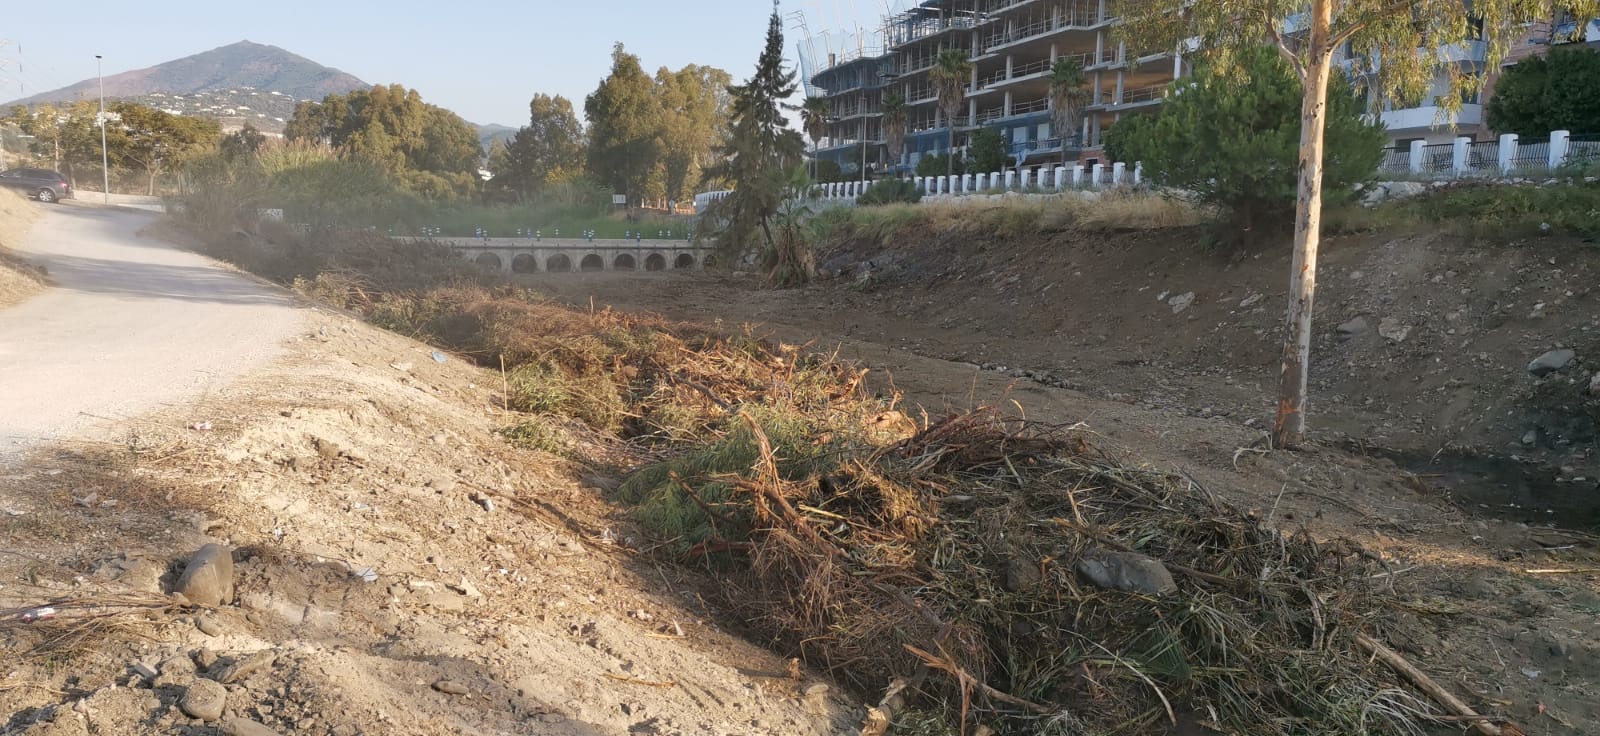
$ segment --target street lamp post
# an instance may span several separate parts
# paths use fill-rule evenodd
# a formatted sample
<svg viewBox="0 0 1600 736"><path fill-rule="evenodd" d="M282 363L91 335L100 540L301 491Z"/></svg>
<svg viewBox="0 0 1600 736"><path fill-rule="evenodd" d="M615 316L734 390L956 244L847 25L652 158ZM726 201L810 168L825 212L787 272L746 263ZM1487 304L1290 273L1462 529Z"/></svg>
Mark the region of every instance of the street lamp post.
<svg viewBox="0 0 1600 736"><path fill-rule="evenodd" d="M109 204L109 173L104 95L102 55L97 55L97 77L99 84L99 115L98 122L100 127L102 140L102 151L103 195L105 204Z"/></svg>

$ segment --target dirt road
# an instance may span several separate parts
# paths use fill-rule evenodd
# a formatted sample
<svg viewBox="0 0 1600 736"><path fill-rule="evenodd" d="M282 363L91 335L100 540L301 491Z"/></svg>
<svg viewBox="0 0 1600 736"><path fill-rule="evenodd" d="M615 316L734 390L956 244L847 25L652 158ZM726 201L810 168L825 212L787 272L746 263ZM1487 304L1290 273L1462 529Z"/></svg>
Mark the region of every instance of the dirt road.
<svg viewBox="0 0 1600 736"><path fill-rule="evenodd" d="M55 288L0 314L0 463L28 446L51 440L91 434L103 418L124 419L169 403L198 397L279 354L281 344L302 321L292 298L284 292L262 285L202 257L137 234L153 218L137 213L80 206L47 206L19 253L46 267Z"/></svg>

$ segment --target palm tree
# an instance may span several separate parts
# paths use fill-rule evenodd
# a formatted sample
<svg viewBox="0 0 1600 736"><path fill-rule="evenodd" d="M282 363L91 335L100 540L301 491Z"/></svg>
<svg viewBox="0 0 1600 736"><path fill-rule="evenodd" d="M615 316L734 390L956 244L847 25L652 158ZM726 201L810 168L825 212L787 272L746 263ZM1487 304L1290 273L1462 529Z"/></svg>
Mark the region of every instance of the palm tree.
<svg viewBox="0 0 1600 736"><path fill-rule="evenodd" d="M812 168L812 179L816 179L816 147L826 131L826 125L831 114L830 102L825 98L817 97L806 97L800 109L801 123L813 145Z"/></svg>
<svg viewBox="0 0 1600 736"><path fill-rule="evenodd" d="M964 49L943 49L939 54L929 75L935 88L938 104L945 116L949 134L949 144L947 152L947 175L953 175L955 119L965 101L966 90L971 81L973 65Z"/></svg>
<svg viewBox="0 0 1600 736"><path fill-rule="evenodd" d="M1056 59L1049 76L1049 103L1052 125L1061 141L1063 162L1065 162L1067 153L1067 140L1071 132L1077 130L1084 106L1088 99L1087 80L1080 60L1076 58L1063 57Z"/></svg>
<svg viewBox="0 0 1600 736"><path fill-rule="evenodd" d="M903 155L907 121L907 111L906 98L902 92L888 92L883 98L881 104L883 134L890 159L897 167Z"/></svg>

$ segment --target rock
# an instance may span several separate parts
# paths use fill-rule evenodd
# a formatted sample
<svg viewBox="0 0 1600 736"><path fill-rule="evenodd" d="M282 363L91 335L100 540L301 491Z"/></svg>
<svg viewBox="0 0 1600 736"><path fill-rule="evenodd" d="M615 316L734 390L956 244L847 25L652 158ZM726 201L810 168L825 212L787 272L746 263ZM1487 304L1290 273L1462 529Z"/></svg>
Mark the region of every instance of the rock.
<svg viewBox="0 0 1600 736"><path fill-rule="evenodd" d="M224 736L279 736L278 732L262 724L252 720L239 718L233 718L224 723L221 730Z"/></svg>
<svg viewBox="0 0 1600 736"><path fill-rule="evenodd" d="M182 653L168 658L161 663L159 677L155 678L152 684L157 688L166 687L178 687L193 680L196 674L197 669L194 661Z"/></svg>
<svg viewBox="0 0 1600 736"><path fill-rule="evenodd" d="M1090 582L1099 587L1149 595L1162 595L1176 591L1177 586L1170 572L1157 560L1140 554L1099 549L1092 549L1085 552L1078 560L1076 566L1077 572Z"/></svg>
<svg viewBox="0 0 1600 736"><path fill-rule="evenodd" d="M1175 296L1167 300L1167 304L1171 307L1174 314L1181 313L1191 306L1195 300L1195 294L1191 291Z"/></svg>
<svg viewBox="0 0 1600 736"><path fill-rule="evenodd" d="M182 575L175 586L175 592L181 594L191 603L198 606L215 607L231 603L234 597L234 579L233 562L229 548L219 544L208 544L195 553L186 564Z"/></svg>
<svg viewBox="0 0 1600 736"><path fill-rule="evenodd" d="M1412 328L1410 326L1404 325L1392 318L1382 318L1378 327L1378 333L1383 337L1397 343L1404 342Z"/></svg>
<svg viewBox="0 0 1600 736"><path fill-rule="evenodd" d="M206 721L213 721L220 718L226 705L227 691L222 685L214 681L205 679L196 679L186 690L179 703L180 710L191 717Z"/></svg>
<svg viewBox="0 0 1600 736"><path fill-rule="evenodd" d="M198 667L209 671L218 662L218 655L212 650L208 648L201 648L194 653L194 661Z"/></svg>
<svg viewBox="0 0 1600 736"><path fill-rule="evenodd" d="M1521 438L1521 443L1526 446L1534 446L1537 442L1537 431L1533 429L1529 429Z"/></svg>
<svg viewBox="0 0 1600 736"><path fill-rule="evenodd" d="M1588 391L1590 395L1596 396L1600 396L1600 372L1596 372L1590 379Z"/></svg>
<svg viewBox="0 0 1600 736"><path fill-rule="evenodd" d="M1248 308L1257 304L1264 299L1264 295L1257 293L1247 297L1239 302L1239 309Z"/></svg>
<svg viewBox="0 0 1600 736"><path fill-rule="evenodd" d="M136 674L148 681L154 681L158 676L158 671L143 661L136 661L132 663L131 667Z"/></svg>
<svg viewBox="0 0 1600 736"><path fill-rule="evenodd" d="M1370 329L1369 323L1363 316L1358 316L1340 325L1336 328L1338 333L1342 336L1351 337L1365 333Z"/></svg>
<svg viewBox="0 0 1600 736"><path fill-rule="evenodd" d="M1575 351L1563 348L1549 351L1530 362L1527 368L1528 372L1536 376L1542 377L1564 368L1576 358Z"/></svg>
<svg viewBox="0 0 1600 736"><path fill-rule="evenodd" d="M196 628L206 635L214 637L220 636L222 632L221 625L214 616L207 615L203 615L196 618Z"/></svg>
<svg viewBox="0 0 1600 736"><path fill-rule="evenodd" d="M442 693L454 695L465 695L468 691L465 685L457 682L445 679L441 679L433 683L432 688L437 691Z"/></svg>
<svg viewBox="0 0 1600 736"><path fill-rule="evenodd" d="M225 684L232 684L242 681L263 670L270 668L277 656L270 650L261 650L235 661L229 665L218 674L216 679Z"/></svg>
<svg viewBox="0 0 1600 736"><path fill-rule="evenodd" d="M1041 582L1042 578L1038 565L1028 560L1017 558L1012 558L1006 563L1004 586L1007 591L1018 592L1035 588Z"/></svg>

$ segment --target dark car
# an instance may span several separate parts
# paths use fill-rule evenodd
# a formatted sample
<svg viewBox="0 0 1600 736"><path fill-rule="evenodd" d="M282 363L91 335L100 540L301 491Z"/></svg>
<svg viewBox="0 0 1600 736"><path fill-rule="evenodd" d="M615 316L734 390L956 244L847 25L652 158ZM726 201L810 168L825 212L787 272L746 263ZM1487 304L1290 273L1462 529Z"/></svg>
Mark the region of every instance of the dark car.
<svg viewBox="0 0 1600 736"><path fill-rule="evenodd" d="M21 191L27 195L47 203L74 197L67 177L53 170L33 168L18 168L0 172L0 186Z"/></svg>

